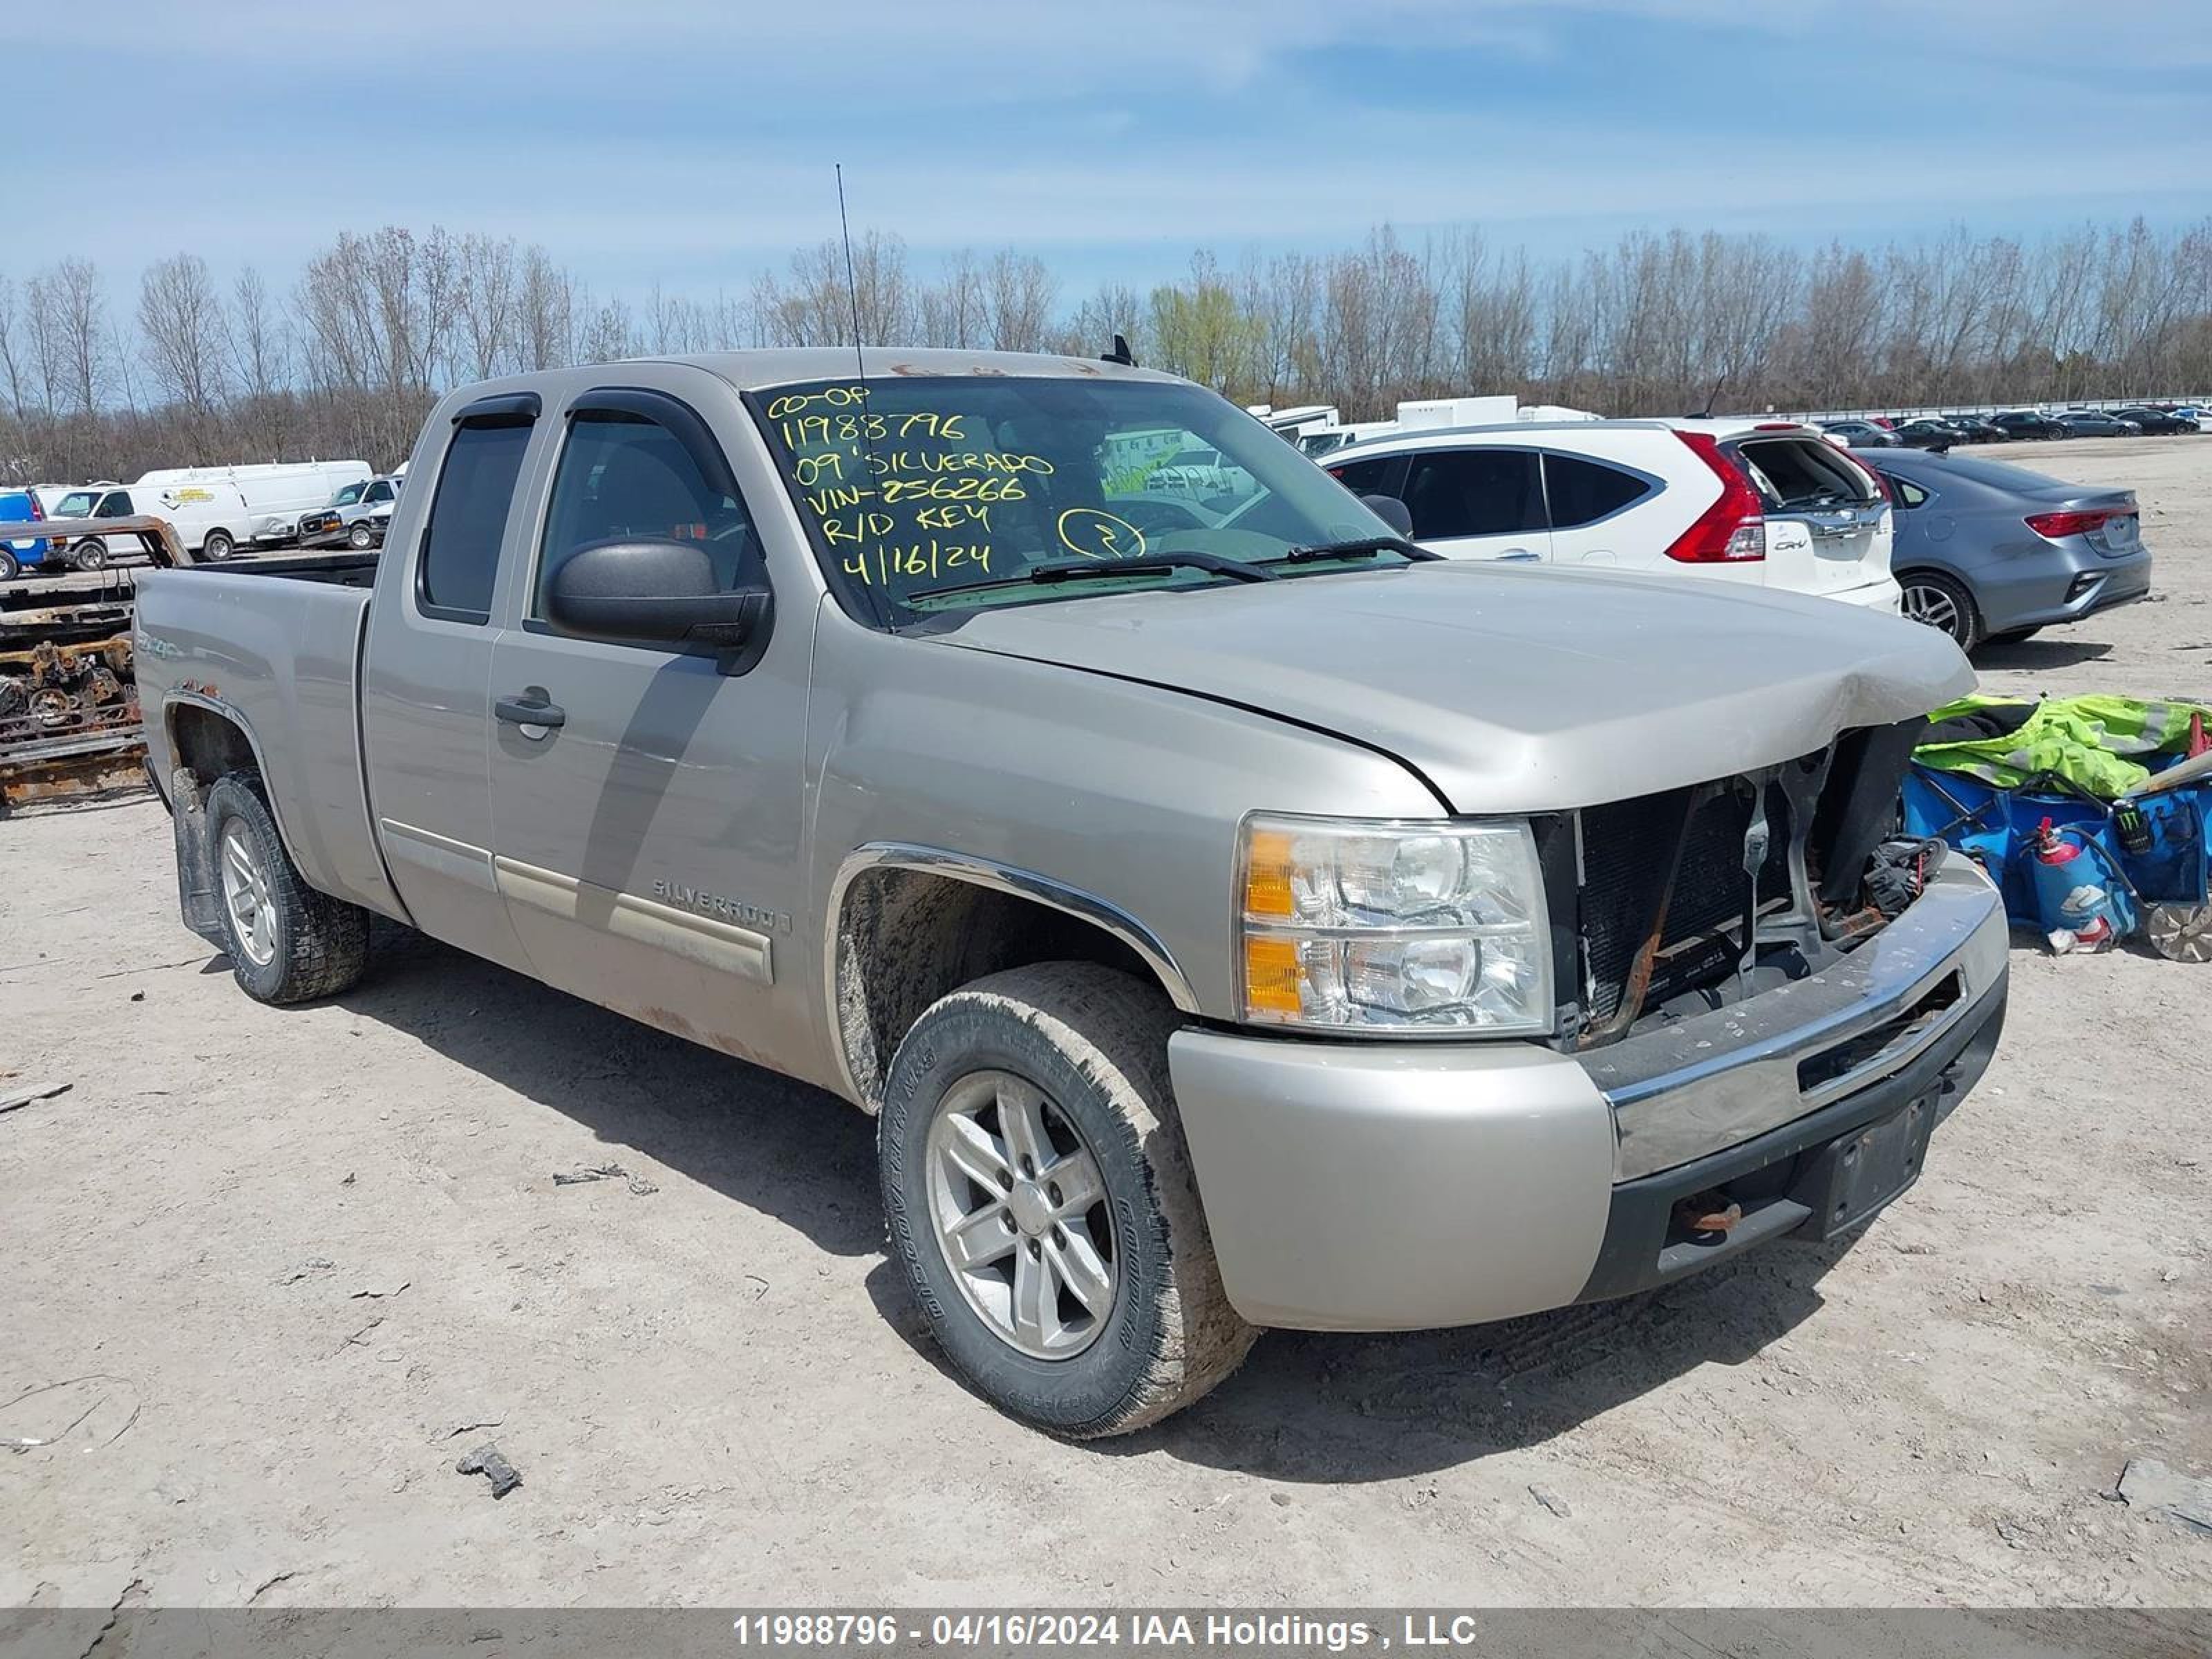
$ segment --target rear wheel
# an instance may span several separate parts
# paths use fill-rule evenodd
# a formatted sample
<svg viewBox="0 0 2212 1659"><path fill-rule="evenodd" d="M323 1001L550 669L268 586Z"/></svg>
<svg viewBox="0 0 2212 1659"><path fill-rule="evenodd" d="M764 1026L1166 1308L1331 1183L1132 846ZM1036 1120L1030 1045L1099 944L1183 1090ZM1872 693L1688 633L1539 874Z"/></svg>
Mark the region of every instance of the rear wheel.
<svg viewBox="0 0 2212 1659"><path fill-rule="evenodd" d="M1899 577L1904 616L1944 631L1963 651L1970 652L1983 641L1980 617L1971 594L1964 586L1947 575L1929 571L1914 571Z"/></svg>
<svg viewBox="0 0 2212 1659"><path fill-rule="evenodd" d="M340 993L357 983L366 964L368 913L307 885L290 860L253 774L235 771L216 781L206 799L226 944L238 983L255 1000L288 1005Z"/></svg>
<svg viewBox="0 0 2212 1659"><path fill-rule="evenodd" d="M21 573L21 564L12 550L3 546L0 546L0 581L15 580Z"/></svg>
<svg viewBox="0 0 2212 1659"><path fill-rule="evenodd" d="M234 542L228 532L219 529L208 532L202 545L202 556L209 562L219 562L229 558L234 552Z"/></svg>
<svg viewBox="0 0 2212 1659"><path fill-rule="evenodd" d="M1237 1366L1257 1334L1226 1302L1168 1085L1165 1048L1177 1017L1157 988L1095 964L1060 962L980 979L933 1004L898 1047L879 1123L883 1188L891 1244L942 1351L970 1384L1000 1409L1057 1433L1083 1439L1126 1432L1157 1421L1206 1394Z"/></svg>

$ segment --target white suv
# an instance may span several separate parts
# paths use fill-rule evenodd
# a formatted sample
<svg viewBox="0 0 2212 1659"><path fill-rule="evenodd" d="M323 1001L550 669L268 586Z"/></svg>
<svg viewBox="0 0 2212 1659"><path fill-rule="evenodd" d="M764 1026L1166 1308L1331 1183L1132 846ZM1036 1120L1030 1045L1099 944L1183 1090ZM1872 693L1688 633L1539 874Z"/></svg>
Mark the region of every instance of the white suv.
<svg viewBox="0 0 2212 1659"><path fill-rule="evenodd" d="M1895 613L1900 590L1890 570L1893 536L1888 492L1878 476L1812 428L1795 422L1739 420L1621 420L1537 422L1400 434L1353 445L1326 457L1326 469L1356 492L1402 501L1411 515L1413 538L1449 557L1545 561L1564 566L1681 573L1827 597Z"/></svg>

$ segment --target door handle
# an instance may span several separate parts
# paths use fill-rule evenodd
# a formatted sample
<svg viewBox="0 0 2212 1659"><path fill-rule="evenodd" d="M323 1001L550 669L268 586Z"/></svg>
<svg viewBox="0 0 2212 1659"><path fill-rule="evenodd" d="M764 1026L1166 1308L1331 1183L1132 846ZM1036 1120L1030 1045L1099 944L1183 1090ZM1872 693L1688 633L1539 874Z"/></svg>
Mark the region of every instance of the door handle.
<svg viewBox="0 0 2212 1659"><path fill-rule="evenodd" d="M553 729L565 725L565 710L540 696L499 698L495 702L495 714L500 720L520 726Z"/></svg>

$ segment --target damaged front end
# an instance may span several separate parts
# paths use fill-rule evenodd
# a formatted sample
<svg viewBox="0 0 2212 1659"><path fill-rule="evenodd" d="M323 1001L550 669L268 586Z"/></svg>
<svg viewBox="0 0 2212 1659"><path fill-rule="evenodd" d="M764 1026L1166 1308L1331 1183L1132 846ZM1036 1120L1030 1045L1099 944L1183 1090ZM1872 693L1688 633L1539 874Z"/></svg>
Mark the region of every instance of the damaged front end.
<svg viewBox="0 0 2212 1659"><path fill-rule="evenodd" d="M1883 926L1895 909L1896 883L1868 881L1884 865L1877 852L1893 823L1898 790L1923 720L1850 732L1826 747L1778 765L1585 809L1561 821L1555 832L1572 836L1573 893L1554 893L1573 915L1573 981L1564 1000L1561 1030L1577 1052L1603 1048L1643 1028L1739 1003L1823 970Z"/></svg>
<svg viewBox="0 0 2212 1659"><path fill-rule="evenodd" d="M2008 939L2001 899L1981 872L1934 848L1891 843L1899 785L1923 720L1850 732L1826 748L1779 765L1578 812L1558 826L1572 836L1573 986L1562 988L1561 1046L1573 1052L1613 1108L1620 1181L1680 1167L1855 1099L1887 1098L1911 1077L1932 1121L1973 1081L1994 1042L2005 991ZM1691 1208L1723 1215L1741 1194L1712 1205L1698 1192Z"/></svg>

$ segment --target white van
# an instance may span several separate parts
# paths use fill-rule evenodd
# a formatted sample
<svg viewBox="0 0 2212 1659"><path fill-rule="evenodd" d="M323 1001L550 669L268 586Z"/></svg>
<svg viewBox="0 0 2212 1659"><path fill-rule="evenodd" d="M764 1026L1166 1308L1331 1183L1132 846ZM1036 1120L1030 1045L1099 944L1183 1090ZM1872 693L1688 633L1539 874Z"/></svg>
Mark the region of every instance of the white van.
<svg viewBox="0 0 2212 1659"><path fill-rule="evenodd" d="M168 520L184 547L205 560L216 561L229 557L240 546L251 544L256 516L241 492L228 483L210 482L106 488L94 486L74 490L64 496L50 516L71 519L100 519L149 515ZM128 533L113 540L96 535L80 538L66 548L66 557L77 569L100 569L118 557L139 550L140 538Z"/></svg>
<svg viewBox="0 0 2212 1659"><path fill-rule="evenodd" d="M331 462L276 463L158 470L146 473L137 483L137 487L162 489L222 485L235 489L246 501L251 527L243 540L270 542L290 539L301 514L328 505L348 484L364 483L374 475L366 462L352 460Z"/></svg>

